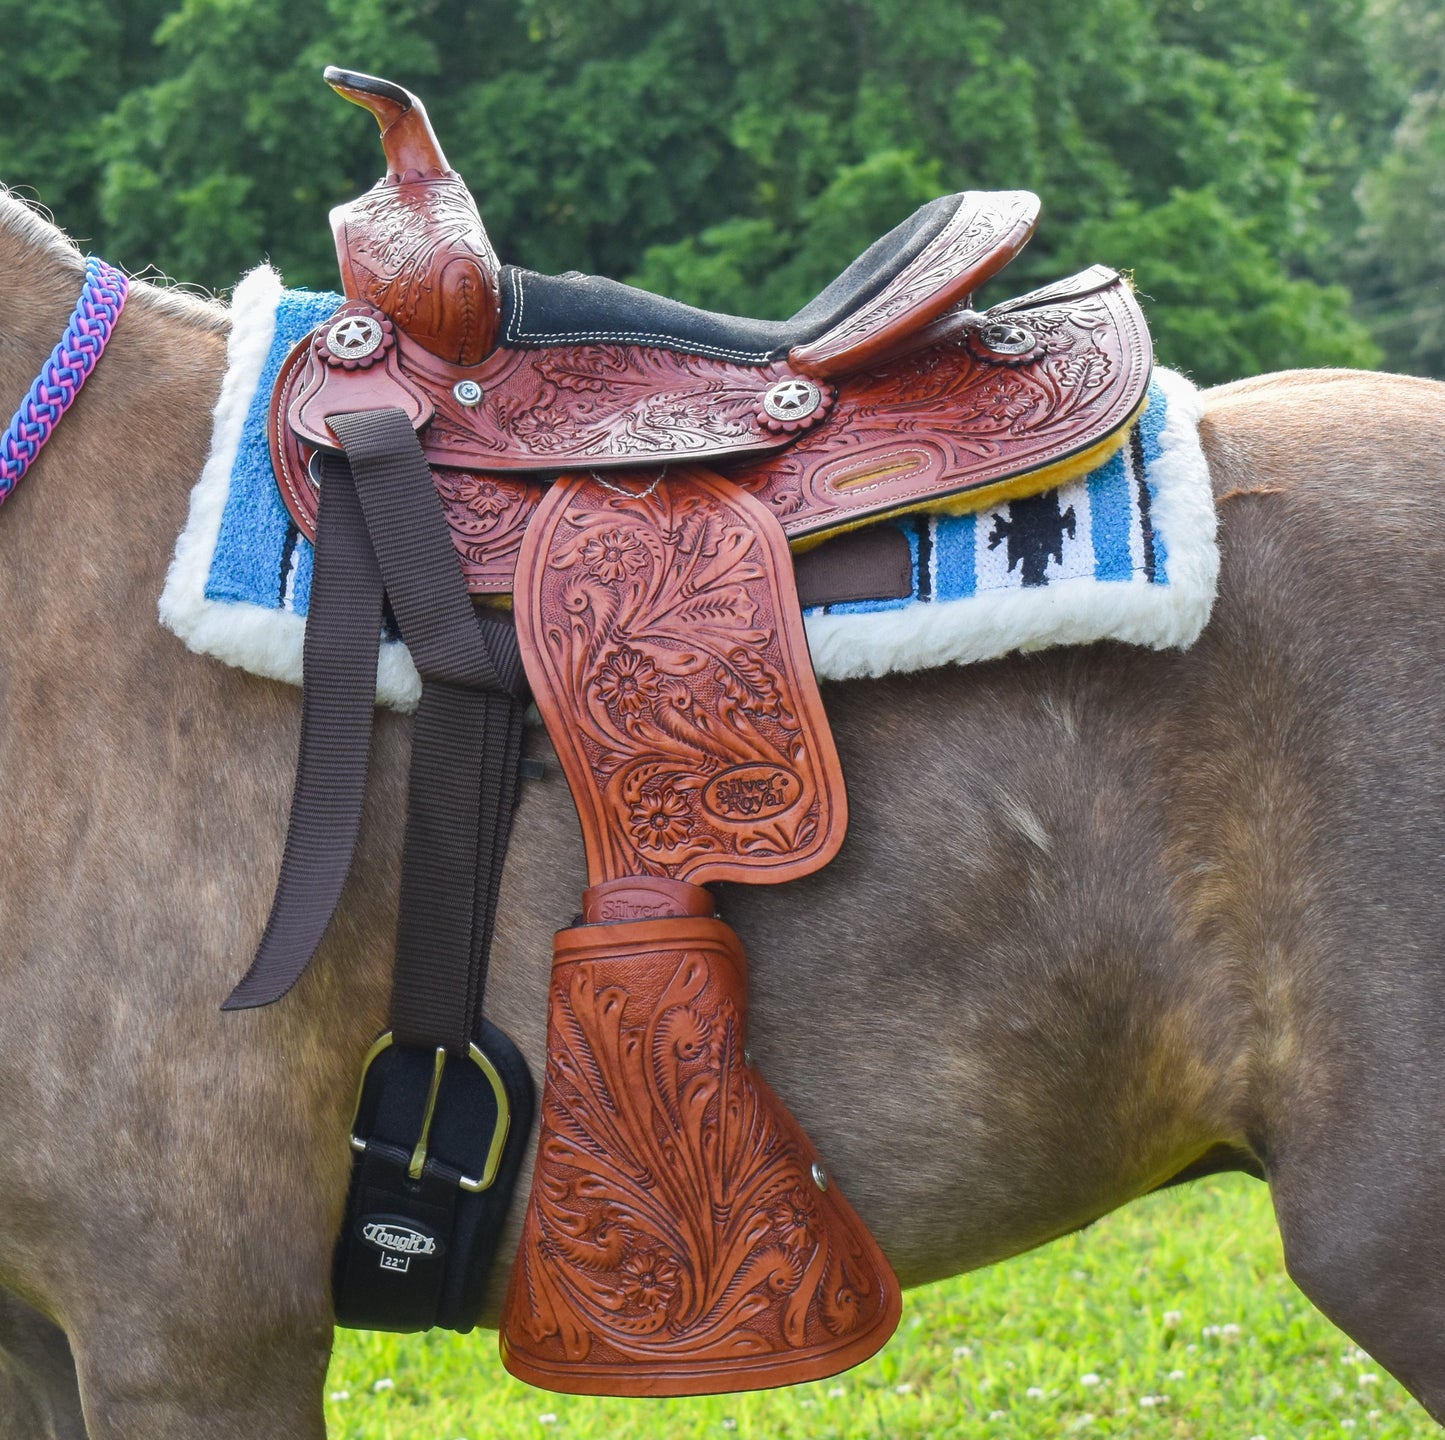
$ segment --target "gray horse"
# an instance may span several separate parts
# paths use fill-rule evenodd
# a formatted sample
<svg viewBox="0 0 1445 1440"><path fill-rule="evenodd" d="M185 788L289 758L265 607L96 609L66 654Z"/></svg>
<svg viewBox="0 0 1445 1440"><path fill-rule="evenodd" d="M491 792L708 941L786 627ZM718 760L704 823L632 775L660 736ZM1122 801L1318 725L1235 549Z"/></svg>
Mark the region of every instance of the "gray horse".
<svg viewBox="0 0 1445 1440"><path fill-rule="evenodd" d="M1396 377L1322 371L1271 377L1212 392L1203 431L1223 515L1221 599L1203 639L1187 654L1097 646L881 682L832 685L824 692L850 783L852 834L838 860L812 879L776 889L721 887L720 904L754 957L754 1052L910 1285L985 1265L1057 1237L1176 1177L1223 1168L1249 1169L1270 1182L1292 1276L1319 1307L1445 1420L1445 988L1445 611L1435 590L1445 569L1445 387ZM218 1009L260 935L279 861L298 731L298 694L190 654L156 623L156 597L205 452L228 331L225 309L138 284L109 354L0 522L0 1436L136 1440L314 1440L323 1435L322 1387L331 1341L328 1266L349 1164L345 1126L362 1055L384 1024L403 802L406 722L381 717L363 843L338 921L303 984L278 1007L235 1015ZM568 922L584 878L577 822L564 786L528 785L507 867L488 1006L540 1070L551 931ZM0 398L8 415L58 336L80 287L81 258L56 230L0 197Z"/></svg>

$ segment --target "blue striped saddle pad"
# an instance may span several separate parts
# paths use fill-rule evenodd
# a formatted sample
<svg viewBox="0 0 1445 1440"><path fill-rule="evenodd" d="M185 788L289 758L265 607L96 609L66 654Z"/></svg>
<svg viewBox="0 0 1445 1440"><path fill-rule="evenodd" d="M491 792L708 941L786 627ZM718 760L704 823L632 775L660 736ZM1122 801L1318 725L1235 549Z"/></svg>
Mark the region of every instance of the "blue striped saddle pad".
<svg viewBox="0 0 1445 1440"><path fill-rule="evenodd" d="M1170 371L1156 370L1146 407L1126 445L1094 472L1045 493L961 515L920 513L890 520L907 538L912 562L912 592L905 598L840 603L804 612L810 648L820 679L852 678L995 658L1013 651L1112 639L1159 648L1189 646L1205 626L1212 606L1218 571L1215 511L1198 429L1201 406L1192 384ZM280 499L265 433L267 403L279 366L292 345L336 308L340 295L284 289L276 272L264 267L245 277L235 293L228 370L216 408L211 455L198 481L161 600L161 620L194 649L271 678L298 683L311 576L311 545L297 531ZM420 684L403 644L384 642L378 677L378 701L401 708L414 706Z"/></svg>

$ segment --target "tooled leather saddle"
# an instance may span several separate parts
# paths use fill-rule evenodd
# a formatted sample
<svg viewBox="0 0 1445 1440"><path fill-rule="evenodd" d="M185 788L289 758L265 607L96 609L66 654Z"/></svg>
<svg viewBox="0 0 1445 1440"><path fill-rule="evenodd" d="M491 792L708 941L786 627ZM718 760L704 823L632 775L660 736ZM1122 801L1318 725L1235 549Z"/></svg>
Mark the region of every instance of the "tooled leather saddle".
<svg viewBox="0 0 1445 1440"><path fill-rule="evenodd" d="M975 506L1052 487L1117 448L1143 405L1152 358L1145 324L1126 282L1102 266L979 313L970 297L1024 247L1038 218L1038 199L1025 192L963 192L923 205L787 322L720 316L596 277L540 275L498 262L468 189L446 163L420 102L397 85L333 68L327 82L378 118L389 171L371 192L332 213L346 303L286 359L270 404L272 457L288 509L318 549L306 654L307 713L286 864L262 953L232 1003L260 1004L284 992L324 930L351 855L345 837L326 861L308 835L324 829L327 686L346 688L350 732L369 733L370 677L382 588L426 681L417 721L393 1012L397 1043L377 1051L420 1054L410 1105L363 1091L353 1143L359 1158L337 1265L338 1310L385 1325L385 1285L410 1286L417 1326L448 1312L419 1278L456 1222L444 1194L449 1175L435 1119L452 1063L474 1069L489 1133L471 1194L502 1183L520 1137L504 1118L514 1050L480 1018L480 989L513 792L489 777L517 766L523 669L579 808L590 875L580 921L555 936L541 1121L531 1197L503 1318L503 1360L517 1376L555 1389L618 1394L691 1394L822 1377L872 1354L898 1323L899 1287L879 1249L747 1052L746 959L704 881L774 882L815 871L836 853L846 830L845 785L807 653L791 553L903 510ZM434 950L458 955L453 992L465 1023L435 1018ZM319 637L332 625L351 636L344 687ZM356 764L344 775L346 828L360 822ZM470 607L466 596L510 596L515 629L495 603ZM417 1142L380 1135L391 1124L420 1126Z"/></svg>

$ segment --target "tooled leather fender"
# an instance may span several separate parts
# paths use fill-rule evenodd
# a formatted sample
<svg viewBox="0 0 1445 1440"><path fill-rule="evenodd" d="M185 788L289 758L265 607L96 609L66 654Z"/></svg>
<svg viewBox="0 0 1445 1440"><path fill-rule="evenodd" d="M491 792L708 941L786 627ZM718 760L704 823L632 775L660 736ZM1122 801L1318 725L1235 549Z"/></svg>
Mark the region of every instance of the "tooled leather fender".
<svg viewBox="0 0 1445 1440"><path fill-rule="evenodd" d="M842 377L827 413L815 426L771 442L788 446L781 454L751 455L748 442L711 464L763 500L793 540L918 505L967 495L981 504L992 498L989 489L1083 453L1118 431L1137 414L1147 389L1153 359L1147 328L1128 284L1110 269L1097 267L981 313L952 310L917 333L920 350ZM422 432L469 585L474 593L509 592L520 538L542 494L540 459L531 474L488 467L451 440L463 408L436 378L437 361L422 355L402 335L396 344L395 375L410 396L389 403L434 404L436 417ZM285 502L303 533L313 537L318 494L305 469L312 449L289 427L323 364L310 338L298 345L281 370L272 399L270 430L273 460ZM538 415L563 430L570 424L566 392L552 386ZM772 374L751 369L753 392L727 391L737 406L756 408ZM547 358L550 365L572 363L556 350L500 353ZM654 350L656 363L719 364ZM577 375L602 362L598 346L578 359ZM342 372L333 383L355 386L358 377ZM358 408L355 400L342 396L337 408ZM513 424L532 411L515 410Z"/></svg>
<svg viewBox="0 0 1445 1440"><path fill-rule="evenodd" d="M518 636L532 689L579 808L591 881L581 925L555 937L542 1125L531 1197L502 1322L504 1364L528 1382L583 1394L684 1395L773 1385L831 1375L876 1351L896 1326L902 1300L891 1269L794 1119L746 1060L746 963L736 935L713 915L701 878L775 881L815 870L835 854L847 821L842 775L806 652L787 546L775 520L756 500L719 476L691 467L656 483L645 474L562 477L543 500L521 547L515 602Z"/></svg>
<svg viewBox="0 0 1445 1440"><path fill-rule="evenodd" d="M634 875L659 875L681 880L779 881L813 872L834 856L846 831L847 807L842 773L810 662L787 547L777 523L757 500L716 474L691 466L661 480L645 472L625 472L612 481L570 474L554 483L527 530L518 569L515 605L518 638L536 702L578 805L592 884Z"/></svg>

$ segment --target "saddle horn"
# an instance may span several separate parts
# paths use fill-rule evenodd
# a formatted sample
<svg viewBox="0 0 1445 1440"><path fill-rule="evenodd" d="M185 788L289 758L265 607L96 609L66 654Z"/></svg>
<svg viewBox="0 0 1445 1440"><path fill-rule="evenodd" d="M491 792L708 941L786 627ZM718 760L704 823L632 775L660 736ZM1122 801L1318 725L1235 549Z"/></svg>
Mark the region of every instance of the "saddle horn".
<svg viewBox="0 0 1445 1440"><path fill-rule="evenodd" d="M329 65L322 74L326 83L339 95L373 114L380 128L383 148L388 164L388 179L401 179L411 172L420 176L443 176L451 171L422 102L404 88L383 79Z"/></svg>
<svg viewBox="0 0 1445 1440"><path fill-rule="evenodd" d="M323 77L338 94L369 111L378 122L388 167L386 176L368 193L330 213L344 291L349 299L363 301L385 314L412 341L449 365L476 366L494 350L500 325L500 266L473 199L460 176L450 170L421 101L404 88L377 77L328 66Z"/></svg>

